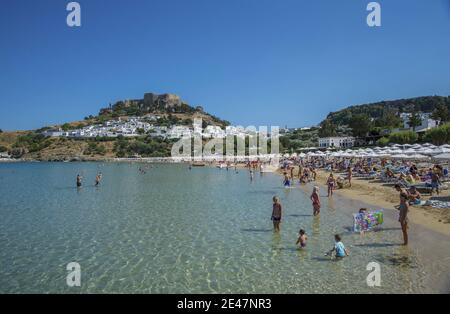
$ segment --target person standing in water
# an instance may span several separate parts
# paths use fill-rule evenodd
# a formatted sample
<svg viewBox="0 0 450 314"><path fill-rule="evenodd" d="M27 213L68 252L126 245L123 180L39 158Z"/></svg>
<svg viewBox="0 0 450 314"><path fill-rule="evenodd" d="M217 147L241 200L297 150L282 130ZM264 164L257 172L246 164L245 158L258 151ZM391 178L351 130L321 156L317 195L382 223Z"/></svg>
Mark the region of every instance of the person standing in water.
<svg viewBox="0 0 450 314"><path fill-rule="evenodd" d="M328 197L332 196L333 195L333 191L335 187L336 183L336 181L332 173L331 173L327 181L328 193Z"/></svg>
<svg viewBox="0 0 450 314"><path fill-rule="evenodd" d="M100 183L102 178L102 174L100 171L96 176L95 183L96 188Z"/></svg>
<svg viewBox="0 0 450 314"><path fill-rule="evenodd" d="M290 179L290 178L286 172L284 172L284 176L283 183L284 187L290 187L291 184Z"/></svg>
<svg viewBox="0 0 450 314"><path fill-rule="evenodd" d="M273 200L273 209L271 219L273 222L274 230L275 232L279 232L280 230L280 226L282 214L282 206L278 197L274 195Z"/></svg>
<svg viewBox="0 0 450 314"><path fill-rule="evenodd" d="M82 177L78 174L76 178L76 184L79 189L82 185Z"/></svg>
<svg viewBox="0 0 450 314"><path fill-rule="evenodd" d="M321 209L320 198L318 193L319 191L319 187L317 186L315 186L311 195L310 198L312 202L313 210L313 215L316 216L320 214L320 207Z"/></svg>
<svg viewBox="0 0 450 314"><path fill-rule="evenodd" d="M298 175L299 183L302 183L303 172L303 168L301 164L299 166Z"/></svg>

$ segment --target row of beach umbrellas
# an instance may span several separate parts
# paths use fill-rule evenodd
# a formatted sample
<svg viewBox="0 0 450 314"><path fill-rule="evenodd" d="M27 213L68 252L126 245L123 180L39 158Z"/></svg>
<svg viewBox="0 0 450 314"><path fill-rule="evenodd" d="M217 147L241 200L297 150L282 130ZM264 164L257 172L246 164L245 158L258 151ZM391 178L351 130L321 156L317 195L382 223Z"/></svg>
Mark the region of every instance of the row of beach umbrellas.
<svg viewBox="0 0 450 314"><path fill-rule="evenodd" d="M302 158L309 157L333 157L366 158L383 158L383 157L395 159L427 160L432 159L450 159L450 145L446 144L441 146L436 146L432 144L413 144L415 145L408 144L404 145L396 144L391 146L385 147L363 148L355 150L350 149L335 151L329 150L325 151L315 151L307 153L293 154L285 154L284 157L298 157Z"/></svg>

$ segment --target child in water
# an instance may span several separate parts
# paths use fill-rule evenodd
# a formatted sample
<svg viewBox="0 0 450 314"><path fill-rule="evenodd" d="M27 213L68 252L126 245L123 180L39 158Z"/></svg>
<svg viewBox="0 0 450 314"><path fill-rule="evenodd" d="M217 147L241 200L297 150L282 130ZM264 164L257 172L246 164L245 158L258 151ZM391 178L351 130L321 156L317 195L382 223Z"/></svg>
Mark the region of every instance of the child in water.
<svg viewBox="0 0 450 314"><path fill-rule="evenodd" d="M279 232L280 230L280 225L282 214L282 207L279 198L276 196L274 196L273 199L273 209L271 219L273 222L274 230L275 232Z"/></svg>
<svg viewBox="0 0 450 314"><path fill-rule="evenodd" d="M299 233L299 237L296 243L296 245L300 245L299 249L300 248L301 249L306 247L307 238L306 233L303 229L300 229Z"/></svg>
<svg viewBox="0 0 450 314"><path fill-rule="evenodd" d="M319 186L315 186L311 195L310 198L312 202L313 210L313 215L316 216L320 214L320 206L321 208L319 193L318 195L319 190Z"/></svg>
<svg viewBox="0 0 450 314"><path fill-rule="evenodd" d="M335 245L333 249L332 249L324 255L328 256L332 255L333 251L335 253L335 257L340 259L341 258L348 256L349 256L349 253L342 242L341 243L341 239L340 235L336 234L335 237Z"/></svg>

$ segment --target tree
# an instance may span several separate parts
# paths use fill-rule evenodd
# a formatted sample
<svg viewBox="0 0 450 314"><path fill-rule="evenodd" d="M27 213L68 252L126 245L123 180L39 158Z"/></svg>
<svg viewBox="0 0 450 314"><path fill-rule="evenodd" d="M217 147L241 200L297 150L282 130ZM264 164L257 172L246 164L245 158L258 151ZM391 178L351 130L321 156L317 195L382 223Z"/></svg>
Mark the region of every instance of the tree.
<svg viewBox="0 0 450 314"><path fill-rule="evenodd" d="M385 109L387 110L383 110L381 117L375 120L375 125L382 128L389 128L389 129L398 127L401 125L402 121L395 110L391 109Z"/></svg>
<svg viewBox="0 0 450 314"><path fill-rule="evenodd" d="M380 138L377 142L377 145L382 146L387 146L389 143L389 138L385 137Z"/></svg>
<svg viewBox="0 0 450 314"><path fill-rule="evenodd" d="M335 125L329 120L327 119L322 122L318 134L319 132L319 137L329 137L334 136L337 134L336 131L336 125Z"/></svg>
<svg viewBox="0 0 450 314"><path fill-rule="evenodd" d="M446 123L436 128L431 129L426 132L424 137L426 141L429 141L436 145L441 145L447 143L450 139L450 123Z"/></svg>
<svg viewBox="0 0 450 314"><path fill-rule="evenodd" d="M410 144L416 142L418 138L418 135L413 131L408 130L410 131L403 131L395 133L390 134L389 138L389 142L391 143L404 144Z"/></svg>
<svg viewBox="0 0 450 314"><path fill-rule="evenodd" d="M415 111L413 111L410 116L408 122L409 126L413 128L413 131L415 131L416 127L421 125L422 121L420 115Z"/></svg>
<svg viewBox="0 0 450 314"><path fill-rule="evenodd" d="M365 114L357 114L353 116L349 122L350 129L351 127L352 129L352 134L356 137L362 137L366 136L369 131L370 131L372 123L369 117Z"/></svg>
<svg viewBox="0 0 450 314"><path fill-rule="evenodd" d="M442 104L444 103L439 103L436 107L432 114L432 119L439 121L439 124L449 121L450 117L450 112L447 106L448 105Z"/></svg>
<svg viewBox="0 0 450 314"><path fill-rule="evenodd" d="M66 124L63 124L61 128L62 128L63 131L67 131L71 129L71 125L68 123L64 123Z"/></svg>
<svg viewBox="0 0 450 314"><path fill-rule="evenodd" d="M0 133L3 133L3 131L4 130L0 129Z"/></svg>

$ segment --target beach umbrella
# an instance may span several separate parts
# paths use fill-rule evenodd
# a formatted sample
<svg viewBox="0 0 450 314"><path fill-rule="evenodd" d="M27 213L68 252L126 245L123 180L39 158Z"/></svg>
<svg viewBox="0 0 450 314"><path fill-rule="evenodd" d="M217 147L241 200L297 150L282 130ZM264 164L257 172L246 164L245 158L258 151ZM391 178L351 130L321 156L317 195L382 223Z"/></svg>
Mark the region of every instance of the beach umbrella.
<svg viewBox="0 0 450 314"><path fill-rule="evenodd" d="M412 154L414 155L410 155L405 158L406 159L419 160L423 160L431 158L429 157L424 155L418 154Z"/></svg>
<svg viewBox="0 0 450 314"><path fill-rule="evenodd" d="M437 148L436 148L432 150L433 154L437 154L435 155L446 153L450 153L450 149L448 148L443 147L439 147Z"/></svg>
<svg viewBox="0 0 450 314"><path fill-rule="evenodd" d="M398 149L393 149L395 150L391 150L390 153L395 155L396 154L401 154L404 152L402 150Z"/></svg>
<svg viewBox="0 0 450 314"><path fill-rule="evenodd" d="M408 155L404 154L399 154L392 156L392 158L397 159L407 159L408 157Z"/></svg>
<svg viewBox="0 0 450 314"><path fill-rule="evenodd" d="M415 158L413 159L422 160L429 159L430 157L420 154L416 154L412 156Z"/></svg>
<svg viewBox="0 0 450 314"><path fill-rule="evenodd" d="M429 148L423 147L425 148L422 148L416 151L418 152L418 153L426 155L431 155L433 154L433 150Z"/></svg>
<svg viewBox="0 0 450 314"><path fill-rule="evenodd" d="M440 154L432 157L433 159L442 160L450 160L450 153L442 153L444 154Z"/></svg>
<svg viewBox="0 0 450 314"><path fill-rule="evenodd" d="M411 148L408 149L402 152L405 154L411 155L416 153L416 150L415 150Z"/></svg>

